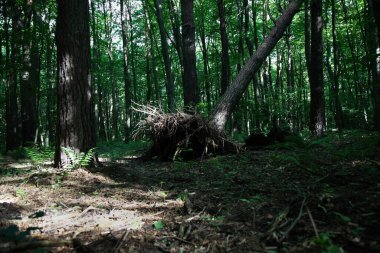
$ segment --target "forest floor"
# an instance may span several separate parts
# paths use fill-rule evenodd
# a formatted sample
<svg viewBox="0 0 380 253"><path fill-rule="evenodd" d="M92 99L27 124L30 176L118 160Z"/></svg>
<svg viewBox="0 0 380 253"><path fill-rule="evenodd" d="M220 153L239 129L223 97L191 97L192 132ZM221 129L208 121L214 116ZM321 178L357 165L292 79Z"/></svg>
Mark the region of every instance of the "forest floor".
<svg viewBox="0 0 380 253"><path fill-rule="evenodd" d="M21 160L3 156L0 160L0 252L10 252L23 249L27 252L233 252L356 252L380 252L380 137L376 133L356 131L342 134L331 134L319 140L309 140L302 143L282 143L258 150L245 151L237 155L219 156L200 161L176 161L169 163L154 161L144 161L135 157L141 152L141 146L132 152L130 147L120 144L104 146L99 149L104 166L92 169L78 169L68 172L62 172L51 169L49 163L30 159Z"/></svg>

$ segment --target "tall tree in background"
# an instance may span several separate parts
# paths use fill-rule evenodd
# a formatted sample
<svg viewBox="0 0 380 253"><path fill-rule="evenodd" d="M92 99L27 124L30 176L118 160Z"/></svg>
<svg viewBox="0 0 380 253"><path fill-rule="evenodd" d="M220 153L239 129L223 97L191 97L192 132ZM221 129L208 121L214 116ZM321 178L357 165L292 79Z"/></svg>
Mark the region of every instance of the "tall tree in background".
<svg viewBox="0 0 380 253"><path fill-rule="evenodd" d="M70 163L68 156L62 149L63 146L77 152L86 152L96 145L93 103L92 102L92 93L90 75L90 41L89 18L89 4L87 0L58 0L58 9L56 37L58 68L58 116L56 145L55 162L55 166L64 166Z"/></svg>
<svg viewBox="0 0 380 253"><path fill-rule="evenodd" d="M166 85L167 99L168 107L169 111L174 112L176 106L175 105L175 93L173 77L172 70L172 66L170 58L166 32L164 25L163 15L162 10L162 0L154 0L155 7L156 11L156 15L160 33L161 41L161 47L162 53L164 60L166 79Z"/></svg>
<svg viewBox="0 0 380 253"><path fill-rule="evenodd" d="M29 2L23 5L23 11L24 15L22 40L23 50L22 71L20 83L21 107L22 135L22 141L24 146L33 144L35 142L37 133L38 125L37 98L37 93L38 85L36 76L38 75L38 69L36 69L36 50L36 37L32 43L32 32L31 25L33 10L32 2ZM33 28L34 31L37 28Z"/></svg>
<svg viewBox="0 0 380 253"><path fill-rule="evenodd" d="M223 0L217 0L219 19L221 37L222 51L222 59L221 88L221 95L223 95L226 90L230 80L230 65L229 61L228 44L228 37L226 25L225 14Z"/></svg>
<svg viewBox="0 0 380 253"><path fill-rule="evenodd" d="M333 48L333 61L334 65L333 70L333 84L334 104L334 108L335 114L334 114L336 125L336 126L340 132L343 128L344 124L343 119L343 113L340 101L339 94L339 82L338 67L339 63L338 54L337 33L336 28L336 13L335 0L331 0L332 18L332 26Z"/></svg>
<svg viewBox="0 0 380 253"><path fill-rule="evenodd" d="M195 35L194 12L194 0L181 0L181 8L182 30L182 42L184 74L183 82L184 102L185 107L194 107L200 102L200 98L198 82L197 76L195 46Z"/></svg>
<svg viewBox="0 0 380 253"><path fill-rule="evenodd" d="M9 72L7 80L8 86L6 90L6 151L11 150L17 148L20 144L19 122L18 115L18 105L17 100L18 96L17 92L18 70L17 66L20 53L21 33L22 27L21 12L20 8L15 1L11 1L10 7L12 22L11 45L11 50Z"/></svg>
<svg viewBox="0 0 380 253"><path fill-rule="evenodd" d="M376 130L380 130L380 0L369 0L369 9L374 18L377 29L377 42L376 46L372 49L375 56L374 58L372 70L373 87L374 107L374 125ZM373 34L371 38L375 42L375 37Z"/></svg>
<svg viewBox="0 0 380 253"><path fill-rule="evenodd" d="M311 101L310 104L310 123L309 128L312 133L316 136L320 136L323 134L325 126L325 102L324 98L323 75L323 50L322 31L323 27L322 16L322 0L311 0L311 38L309 74L310 90Z"/></svg>
<svg viewBox="0 0 380 253"><path fill-rule="evenodd" d="M127 30L125 22L124 4L124 0L120 0L120 10L121 26L122 32L123 54L123 64L124 82L125 104L125 111L126 115L125 122L125 133L124 140L127 144L128 143L130 139L131 125L131 93L130 88L131 90L131 85L128 68L128 55L127 34Z"/></svg>

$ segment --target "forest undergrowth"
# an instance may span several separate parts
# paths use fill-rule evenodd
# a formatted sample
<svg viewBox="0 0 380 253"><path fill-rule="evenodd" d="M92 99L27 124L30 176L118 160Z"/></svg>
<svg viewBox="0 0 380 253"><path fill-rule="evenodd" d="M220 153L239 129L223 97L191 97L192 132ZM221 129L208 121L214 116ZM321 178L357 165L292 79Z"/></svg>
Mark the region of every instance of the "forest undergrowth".
<svg viewBox="0 0 380 253"><path fill-rule="evenodd" d="M380 137L378 133L362 131L348 131L340 134L332 132L317 140L291 141L233 155L219 156L193 161L160 162L156 160L146 161L138 157L148 148L149 143L140 142L127 145L120 143L103 144L97 149L103 166L95 168L74 168L64 171L51 168L51 151L43 149L25 149L0 158L0 252L74 252L167 252L338 252L380 252Z"/></svg>

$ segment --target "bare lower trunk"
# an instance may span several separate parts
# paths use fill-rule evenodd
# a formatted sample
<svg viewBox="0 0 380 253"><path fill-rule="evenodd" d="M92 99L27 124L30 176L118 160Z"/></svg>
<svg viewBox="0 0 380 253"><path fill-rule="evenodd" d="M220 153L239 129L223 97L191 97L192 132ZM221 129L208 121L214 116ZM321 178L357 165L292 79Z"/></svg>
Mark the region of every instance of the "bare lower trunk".
<svg viewBox="0 0 380 253"><path fill-rule="evenodd" d="M248 61L242 68L235 80L227 89L225 93L209 118L209 122L217 131L222 132L226 125L228 119L247 88L250 82L267 57L281 38L285 30L289 26L303 1L304 0L293 0L289 5L288 9L284 11L281 17L277 20L276 25L268 35L252 57Z"/></svg>

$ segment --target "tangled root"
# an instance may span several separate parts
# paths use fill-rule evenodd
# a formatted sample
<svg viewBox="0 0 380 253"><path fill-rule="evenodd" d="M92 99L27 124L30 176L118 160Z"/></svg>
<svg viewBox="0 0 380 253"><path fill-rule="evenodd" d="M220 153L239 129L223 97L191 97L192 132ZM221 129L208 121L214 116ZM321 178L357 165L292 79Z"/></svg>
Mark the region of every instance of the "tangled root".
<svg viewBox="0 0 380 253"><path fill-rule="evenodd" d="M192 159L201 158L207 155L226 153L235 153L240 150L240 146L226 139L225 135L212 128L204 118L197 114L193 115L182 112L170 113L165 113L160 109L150 106L136 105L134 110L147 116L137 124L137 130L134 135L135 138L145 134L153 143L153 145L146 155L151 158L157 156L162 160L172 160L177 157L181 157L185 159Z"/></svg>

